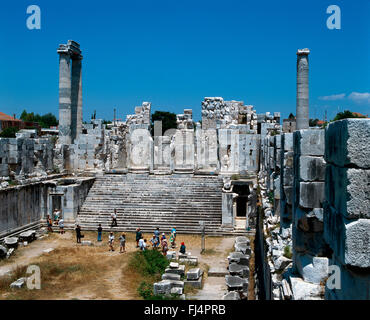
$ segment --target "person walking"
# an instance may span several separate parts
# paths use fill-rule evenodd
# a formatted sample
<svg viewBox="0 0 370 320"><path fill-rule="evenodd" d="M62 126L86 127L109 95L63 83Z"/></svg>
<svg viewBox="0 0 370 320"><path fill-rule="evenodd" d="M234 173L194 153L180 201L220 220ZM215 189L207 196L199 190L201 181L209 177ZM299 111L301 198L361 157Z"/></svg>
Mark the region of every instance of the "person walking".
<svg viewBox="0 0 370 320"><path fill-rule="evenodd" d="M177 230L176 232L176 226L174 226L171 231L171 232L174 236L174 240L176 240L176 234Z"/></svg>
<svg viewBox="0 0 370 320"><path fill-rule="evenodd" d="M170 236L170 239L169 239L171 246L171 248L175 248L176 247L175 240L175 236L173 232L172 232Z"/></svg>
<svg viewBox="0 0 370 320"><path fill-rule="evenodd" d="M47 214L47 224L48 232L53 232L52 225L52 221L49 214L48 216Z"/></svg>
<svg viewBox="0 0 370 320"><path fill-rule="evenodd" d="M154 232L154 234L157 239L158 244L159 246L160 240L160 232L158 226Z"/></svg>
<svg viewBox="0 0 370 320"><path fill-rule="evenodd" d="M81 233L81 229L79 225L77 225L75 230L76 232L77 243L81 243L81 238L83 237Z"/></svg>
<svg viewBox="0 0 370 320"><path fill-rule="evenodd" d="M60 231L60 234L64 234L65 233L64 230L64 220L62 219L60 219L58 223Z"/></svg>
<svg viewBox="0 0 370 320"><path fill-rule="evenodd" d="M100 242L102 241L102 230L103 230L101 226L101 225L100 223L97 229L98 233L97 237L97 241Z"/></svg>
<svg viewBox="0 0 370 320"><path fill-rule="evenodd" d="M118 226L117 223L117 216L116 209L113 210L115 211L111 214L112 220L112 222L111 227Z"/></svg>
<svg viewBox="0 0 370 320"><path fill-rule="evenodd" d="M139 242L141 238L142 240L142 233L140 228L137 228L136 232L136 236L137 248L139 247Z"/></svg>
<svg viewBox="0 0 370 320"><path fill-rule="evenodd" d="M120 253L124 253L126 252L125 247L126 240L125 236L125 232L124 234L123 232L119 238L120 242Z"/></svg>
<svg viewBox="0 0 370 320"><path fill-rule="evenodd" d="M162 252L165 257L167 255L168 247L167 240L164 238L161 243L162 247Z"/></svg>
<svg viewBox="0 0 370 320"><path fill-rule="evenodd" d="M109 239L109 251L114 251L114 246L113 248L114 244L114 236L113 232L110 232Z"/></svg>
<svg viewBox="0 0 370 320"><path fill-rule="evenodd" d="M54 209L54 221L58 221L60 216L60 212L57 208L55 211Z"/></svg>

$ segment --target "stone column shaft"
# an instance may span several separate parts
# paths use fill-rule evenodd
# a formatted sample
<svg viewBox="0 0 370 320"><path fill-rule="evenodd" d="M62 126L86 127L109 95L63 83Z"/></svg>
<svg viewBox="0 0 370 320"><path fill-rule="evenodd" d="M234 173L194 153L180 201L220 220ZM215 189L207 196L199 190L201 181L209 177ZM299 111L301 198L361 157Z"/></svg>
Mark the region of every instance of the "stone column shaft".
<svg viewBox="0 0 370 320"><path fill-rule="evenodd" d="M70 60L70 56L68 52L61 52L59 57L59 127L59 138L61 144L70 144L71 142L71 85L71 75Z"/></svg>
<svg viewBox="0 0 370 320"><path fill-rule="evenodd" d="M72 57L72 77L71 100L71 115L72 119L71 124L71 137L72 143L82 132L82 73L82 62L81 64L82 57Z"/></svg>
<svg viewBox="0 0 370 320"><path fill-rule="evenodd" d="M309 84L308 73L309 69L308 58L308 54L311 52L307 49L303 49L297 51L297 90L296 113L296 130L306 129L309 128Z"/></svg>

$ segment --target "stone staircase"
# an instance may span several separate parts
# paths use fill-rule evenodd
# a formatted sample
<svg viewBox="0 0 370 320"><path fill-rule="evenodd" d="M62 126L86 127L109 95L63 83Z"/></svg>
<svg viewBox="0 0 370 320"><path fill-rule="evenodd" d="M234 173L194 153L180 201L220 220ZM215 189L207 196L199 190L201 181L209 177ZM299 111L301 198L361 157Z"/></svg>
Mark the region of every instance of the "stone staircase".
<svg viewBox="0 0 370 320"><path fill-rule="evenodd" d="M156 175L140 174L107 174L97 177L78 215L77 221L83 230L95 230L100 222L104 230L110 230L111 214L116 208L118 226L112 229L120 231L134 232L138 226L145 232L153 232L155 228L159 227L161 232L169 232L172 226L176 226L178 233L201 233L199 221L205 221L206 234L218 234L223 233L221 229L222 207L222 179L214 176L194 176L189 174Z"/></svg>

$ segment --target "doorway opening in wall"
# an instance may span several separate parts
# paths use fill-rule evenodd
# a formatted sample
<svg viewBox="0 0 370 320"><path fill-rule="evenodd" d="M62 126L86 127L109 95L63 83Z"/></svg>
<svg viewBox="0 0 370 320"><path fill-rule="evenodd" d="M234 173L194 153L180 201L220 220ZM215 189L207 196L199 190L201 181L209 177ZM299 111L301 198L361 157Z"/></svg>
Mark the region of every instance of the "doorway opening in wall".
<svg viewBox="0 0 370 320"><path fill-rule="evenodd" d="M238 194L238 195L235 200L235 218L234 216L235 226L233 226L237 229L245 229L247 224L247 219L248 201L248 197L250 193L249 190L249 184L248 182L240 181L234 181L233 186L233 192Z"/></svg>

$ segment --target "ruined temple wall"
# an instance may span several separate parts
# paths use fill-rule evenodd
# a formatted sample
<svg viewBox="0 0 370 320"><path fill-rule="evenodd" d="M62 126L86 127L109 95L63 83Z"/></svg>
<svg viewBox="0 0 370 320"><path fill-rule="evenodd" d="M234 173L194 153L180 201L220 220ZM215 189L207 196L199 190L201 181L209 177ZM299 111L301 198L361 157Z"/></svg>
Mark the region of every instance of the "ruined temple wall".
<svg viewBox="0 0 370 320"><path fill-rule="evenodd" d="M326 146L325 157L327 164L325 179L324 226L324 239L332 251L330 264L339 268L340 288L332 288L326 287L326 299L370 299L370 150L369 146L370 136L370 119L345 119L328 125L325 142Z"/></svg>
<svg viewBox="0 0 370 320"><path fill-rule="evenodd" d="M291 225L292 215L293 191L293 180L294 176L293 171L293 133L283 133L281 136L280 163L280 206L281 228L286 228Z"/></svg>
<svg viewBox="0 0 370 320"><path fill-rule="evenodd" d="M87 195L95 180L95 178L80 178L67 185L60 184L50 185L48 191L48 193L61 195L61 206L62 216L66 224L67 223L74 223L77 217L77 215ZM52 215L52 205L50 201L48 205L47 214ZM46 218L45 214L42 218Z"/></svg>
<svg viewBox="0 0 370 320"><path fill-rule="evenodd" d="M324 159L325 145L325 129L306 129L294 132L293 141L293 147L294 151L293 160L293 169L294 173L293 188L293 201L292 224L293 246L293 265L294 269L302 278L306 282L318 285L327 277L329 263L326 254L325 243L323 237L323 204L325 197L324 189L325 183L325 170L326 164Z"/></svg>
<svg viewBox="0 0 370 320"><path fill-rule="evenodd" d="M18 186L0 190L0 236L3 236L12 231L15 231L33 223L38 223L45 212L46 208L45 200L46 200L45 196L47 193L47 187L42 183L33 184L24 186Z"/></svg>
<svg viewBox="0 0 370 320"><path fill-rule="evenodd" d="M104 142L105 134L104 125L102 124L102 120L92 120L92 123L88 124L83 124L83 129L82 134L80 134L78 138L74 140L74 143L69 145L68 148L69 149L67 158L69 170L75 172L79 171L94 170L98 170L103 168L104 166L106 155L104 151Z"/></svg>
<svg viewBox="0 0 370 320"><path fill-rule="evenodd" d="M19 178L42 176L52 173L54 170L54 144L51 138L36 138L26 137L24 133L15 138L0 138L0 177L6 177L11 176L16 179L18 175Z"/></svg>
<svg viewBox="0 0 370 320"><path fill-rule="evenodd" d="M312 128L283 134L278 139L276 135L265 137L261 146L261 170L259 174L259 180L265 217L264 225L268 247L267 257L272 279L273 295L274 299L323 299L325 289L325 299L369 299L370 285L370 197L370 150L369 146L370 136L370 119L347 119L332 123L325 129ZM293 250L293 266L288 268L290 260L284 257L282 250L290 237L293 241L291 245ZM280 219L276 214L275 202L280 191ZM280 169L280 190L276 189L275 180ZM326 281L334 283L334 287L323 285ZM271 194L273 191L274 201L270 204ZM275 227L280 223L280 230ZM291 235L288 234L291 225ZM280 166L275 161L280 161Z"/></svg>

